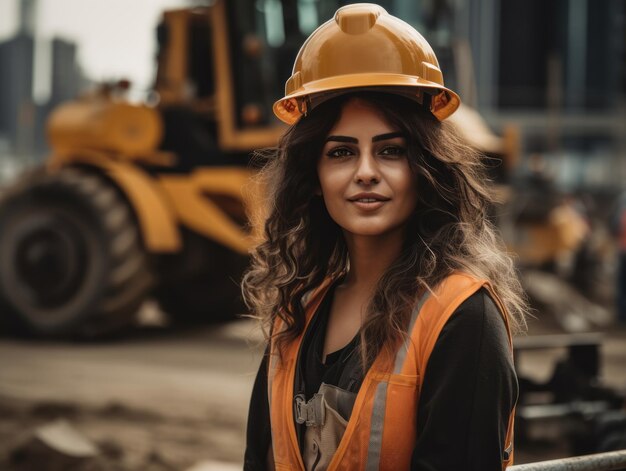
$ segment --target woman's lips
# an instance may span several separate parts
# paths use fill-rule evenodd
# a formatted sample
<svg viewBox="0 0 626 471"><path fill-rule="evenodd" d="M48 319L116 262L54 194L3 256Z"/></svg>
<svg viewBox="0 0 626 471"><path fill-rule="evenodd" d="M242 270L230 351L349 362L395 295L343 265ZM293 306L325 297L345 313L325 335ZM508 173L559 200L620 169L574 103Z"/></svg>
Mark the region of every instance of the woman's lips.
<svg viewBox="0 0 626 471"><path fill-rule="evenodd" d="M360 199L348 200L360 209L367 211L373 211L378 209L384 205L388 200L384 200L372 198L358 198Z"/></svg>

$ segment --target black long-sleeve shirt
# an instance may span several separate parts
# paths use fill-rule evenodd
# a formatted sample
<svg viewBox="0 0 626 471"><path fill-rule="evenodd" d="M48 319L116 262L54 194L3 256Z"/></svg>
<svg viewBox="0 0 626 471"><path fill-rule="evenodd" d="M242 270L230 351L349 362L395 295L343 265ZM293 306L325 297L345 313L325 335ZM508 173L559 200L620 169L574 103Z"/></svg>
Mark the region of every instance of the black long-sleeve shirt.
<svg viewBox="0 0 626 471"><path fill-rule="evenodd" d="M486 290L482 289L470 297L455 311L442 330L427 365L418 407L417 422L417 437L411 460L411 470L428 471L492 471L501 470L508 420L518 394L518 385L509 349L507 333L502 317ZM265 470L267 452L271 439L267 393L267 356L263 357L255 382L249 409L244 471Z"/></svg>

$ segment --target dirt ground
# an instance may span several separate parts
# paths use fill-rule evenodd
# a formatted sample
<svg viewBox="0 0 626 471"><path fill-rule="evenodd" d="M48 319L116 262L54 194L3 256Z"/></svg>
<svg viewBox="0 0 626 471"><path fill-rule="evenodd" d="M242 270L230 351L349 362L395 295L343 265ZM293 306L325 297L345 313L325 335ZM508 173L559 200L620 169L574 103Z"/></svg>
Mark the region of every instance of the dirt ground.
<svg viewBox="0 0 626 471"><path fill-rule="evenodd" d="M58 343L0 338L0 470L44 470L57 468L31 464L20 452L38 427L62 419L99 448L99 456L70 469L84 471L110 470L141 471L182 470L224 470L241 469L245 439L245 427L249 397L261 354L261 335L250 321L243 320L225 326L175 330L160 328L142 328L122 338L94 343ZM603 346L604 360L603 376L609 385L623 389L626 385L626 331L610 331ZM552 362L564 353L556 349L526 354L519 366L522 372L540 380L550 376ZM566 449L551 447L516 451L516 463L566 456ZM530 333L549 333L555 330L549 323L533 322Z"/></svg>
<svg viewBox="0 0 626 471"><path fill-rule="evenodd" d="M0 407L0 413L3 417L0 423L0 470L25 469L47 470L38 460L29 458L28 462L18 466L21 461L16 452L34 428L61 418L69 422L99 448L101 455L98 459L75 469L104 470L144 470L155 471L184 470L201 461L208 460L228 463L240 459L241 451L238 445L242 440L239 422L216 413L198 414L199 418L169 417L153 412L126 407L118 403L110 403L101 407L79 404L70 400L66 402L44 401L30 402L3 398Z"/></svg>
<svg viewBox="0 0 626 471"><path fill-rule="evenodd" d="M228 325L180 330L143 328L122 339L97 343L64 343L24 341L7 338L0 339L0 470L11 470L11 455L32 433L37 426L64 419L99 447L104 460L98 469L143 470L185 470L202 460L225 464L214 469L226 469L226 463L241 465L245 440L245 423L249 398L261 355L260 334L248 320Z"/></svg>

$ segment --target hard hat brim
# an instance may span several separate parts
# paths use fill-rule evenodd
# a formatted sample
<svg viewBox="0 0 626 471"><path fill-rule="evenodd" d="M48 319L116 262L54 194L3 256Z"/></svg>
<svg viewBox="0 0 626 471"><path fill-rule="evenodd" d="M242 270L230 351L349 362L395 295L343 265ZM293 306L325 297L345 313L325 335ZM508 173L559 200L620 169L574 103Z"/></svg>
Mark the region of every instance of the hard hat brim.
<svg viewBox="0 0 626 471"><path fill-rule="evenodd" d="M383 88L387 92L393 93L393 87L424 89L435 91L430 111L441 121L450 116L460 106L460 97L453 91L439 84L418 77L401 74L377 73L362 73L337 76L308 82L274 103L273 108L274 113L279 119L287 124L291 125L297 122L303 114L302 105L303 98L329 92L335 92L346 89L346 94L354 89L363 88L373 89L377 87Z"/></svg>

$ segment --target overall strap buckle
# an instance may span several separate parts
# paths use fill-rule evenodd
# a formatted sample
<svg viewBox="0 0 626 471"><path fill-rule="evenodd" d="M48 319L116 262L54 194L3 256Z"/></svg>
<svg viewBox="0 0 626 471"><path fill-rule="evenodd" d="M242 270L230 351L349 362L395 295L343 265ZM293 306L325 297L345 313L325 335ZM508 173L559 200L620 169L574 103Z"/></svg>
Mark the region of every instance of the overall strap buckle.
<svg viewBox="0 0 626 471"><path fill-rule="evenodd" d="M294 398L294 415L295 419L298 424L304 424L308 427L315 426L320 426L324 424L325 420L325 409L323 403L323 394L316 393L307 403L304 394L297 394Z"/></svg>

